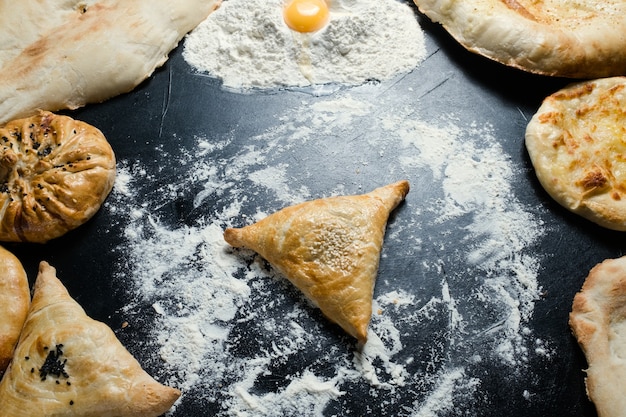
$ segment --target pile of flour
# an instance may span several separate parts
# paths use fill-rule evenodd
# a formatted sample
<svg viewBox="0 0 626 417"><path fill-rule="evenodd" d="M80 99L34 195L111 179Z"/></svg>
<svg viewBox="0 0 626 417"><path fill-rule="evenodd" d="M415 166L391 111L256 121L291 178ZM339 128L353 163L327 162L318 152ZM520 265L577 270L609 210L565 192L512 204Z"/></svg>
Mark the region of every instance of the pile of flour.
<svg viewBox="0 0 626 417"><path fill-rule="evenodd" d="M225 0L218 9L185 38L183 55L184 59L197 70L222 79L224 86L236 90L255 88L299 87L332 83L348 85L358 85L371 80L385 80L414 69L425 58L425 39L414 12L406 3L395 0L331 0L330 5L330 21L326 27L315 33L298 33L289 29L283 21L282 10L284 0Z"/></svg>

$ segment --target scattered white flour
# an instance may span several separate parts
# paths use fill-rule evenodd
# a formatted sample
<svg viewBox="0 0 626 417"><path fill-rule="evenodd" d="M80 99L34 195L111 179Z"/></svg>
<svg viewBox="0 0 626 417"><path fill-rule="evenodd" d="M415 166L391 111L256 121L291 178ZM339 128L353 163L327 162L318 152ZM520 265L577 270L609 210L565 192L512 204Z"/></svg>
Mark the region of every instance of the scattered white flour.
<svg viewBox="0 0 626 417"><path fill-rule="evenodd" d="M215 416L320 416L325 415L444 416L458 400L468 405L480 394L483 363L512 369L511 376L523 369L529 356L547 349L527 327L540 291L536 280L539 262L532 249L542 233L542 226L516 198L510 186L518 171L496 140L496 133L490 125L465 125L449 115L427 122L420 119L420 103L413 99L392 107L381 94L369 99L358 97L356 89L321 98L305 95L300 106L276 117L273 125L252 137L240 137L236 131L226 137L196 138L195 148L163 156L162 163L185 167L178 176L162 179L159 170L134 161L120 161L118 180L106 207L124 225L125 239L119 250L128 260L118 266L120 279L134 284L124 316L130 325L119 334L132 351L145 360L158 379L181 389L184 394L170 415L189 415L188 406ZM251 251L230 249L221 236L225 227L245 225L288 204L333 194L364 192L403 177L411 182L411 192L388 226L376 290L369 342L358 352L352 340L333 327L294 288ZM135 331L152 335L146 345L133 344ZM359 396L376 398L375 404L357 410ZM332 180L320 160L334 167ZM178 201L193 201L193 206L179 206ZM310 155L330 156L308 161Z"/></svg>
<svg viewBox="0 0 626 417"><path fill-rule="evenodd" d="M371 80L385 80L414 69L425 58L425 39L414 12L406 3L396 0L331 0L330 5L330 19L328 25L317 32L305 34L292 31L283 21L282 13L284 0L225 0L220 7L185 38L183 56L190 65L200 71L222 79L224 86L237 90L255 88L299 87L332 83L358 85Z"/></svg>

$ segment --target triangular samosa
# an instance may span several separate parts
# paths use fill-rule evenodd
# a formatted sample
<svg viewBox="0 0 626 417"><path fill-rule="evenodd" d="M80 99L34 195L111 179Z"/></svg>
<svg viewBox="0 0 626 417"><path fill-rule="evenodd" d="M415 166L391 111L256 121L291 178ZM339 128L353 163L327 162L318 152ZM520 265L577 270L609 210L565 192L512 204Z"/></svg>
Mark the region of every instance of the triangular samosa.
<svg viewBox="0 0 626 417"><path fill-rule="evenodd" d="M407 195L409 188L408 181L399 181L361 195L329 197L306 202L279 210L256 223L242 228L227 228L224 234L225 240L234 247L245 247L258 253L285 276L332 321L338 324L349 334L364 344L367 339L367 330L372 312L372 299L384 236L389 215Z"/></svg>
<svg viewBox="0 0 626 417"><path fill-rule="evenodd" d="M66 289L56 275L56 270L45 262L41 262L34 288L32 303L11 362L0 384L0 417L78 416L83 417L156 417L166 412L180 396L180 392L176 389L161 385L143 370L140 365L118 340L113 332L107 325L89 318L79 304L71 298Z"/></svg>

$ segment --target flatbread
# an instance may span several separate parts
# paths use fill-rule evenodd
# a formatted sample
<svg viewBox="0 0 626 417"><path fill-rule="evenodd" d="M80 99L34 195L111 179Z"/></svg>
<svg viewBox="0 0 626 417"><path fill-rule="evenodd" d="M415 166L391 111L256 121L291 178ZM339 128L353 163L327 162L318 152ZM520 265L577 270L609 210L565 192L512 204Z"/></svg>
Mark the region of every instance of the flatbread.
<svg viewBox="0 0 626 417"><path fill-rule="evenodd" d="M623 417L626 407L626 256L616 259L609 259L597 265L591 270L580 291L574 298L569 324L587 359L588 367L585 380L588 396L595 405L599 417Z"/></svg>
<svg viewBox="0 0 626 417"><path fill-rule="evenodd" d="M367 338L367 330L372 312L372 298L386 226L389 215L405 197L409 190L409 182L401 181L374 190L364 195L330 197L306 202L280 210L254 224L239 229L229 228L225 230L224 238L233 247L244 247L256 251L298 288L332 321L338 324L349 334L365 344Z"/></svg>
<svg viewBox="0 0 626 417"><path fill-rule="evenodd" d="M116 162L114 152L102 132L93 126L66 116L40 111L37 115L12 121L0 127L0 241L18 242L23 241L42 243L58 237L83 224L96 213L113 187L116 171Z"/></svg>
<svg viewBox="0 0 626 417"><path fill-rule="evenodd" d="M555 200L568 209L602 226L617 230L626 230L626 112L626 77L612 77L573 84L546 98L527 126L525 138L526 147L540 183Z"/></svg>
<svg viewBox="0 0 626 417"><path fill-rule="evenodd" d="M145 417L157 417L166 412L181 395L177 389L161 385L145 372L140 365L122 345L109 327L88 317L78 303L72 299L63 285L56 276L56 270L45 262L41 262L34 288L32 303L12 361L0 382L0 417L76 416Z"/></svg>
<svg viewBox="0 0 626 417"><path fill-rule="evenodd" d="M0 246L0 377L9 363L26 317L30 303L30 290L27 276L20 261L11 252Z"/></svg>
<svg viewBox="0 0 626 417"><path fill-rule="evenodd" d="M132 90L167 60L168 54L182 38L219 5L220 0L137 0L131 1L109 0L96 1L21 0L18 7L13 0L0 0L0 30L1 50L7 45L18 48L19 54L4 52L0 58L0 124L14 119L33 115L37 109L52 111L77 108L89 103L99 102ZM26 28L22 38L22 28Z"/></svg>
<svg viewBox="0 0 626 417"><path fill-rule="evenodd" d="M506 65L530 72L554 76L581 78L599 78L626 74L626 3L622 0L544 0L540 1L528 0L413 0L420 10L433 21L440 24L462 45L469 50Z"/></svg>

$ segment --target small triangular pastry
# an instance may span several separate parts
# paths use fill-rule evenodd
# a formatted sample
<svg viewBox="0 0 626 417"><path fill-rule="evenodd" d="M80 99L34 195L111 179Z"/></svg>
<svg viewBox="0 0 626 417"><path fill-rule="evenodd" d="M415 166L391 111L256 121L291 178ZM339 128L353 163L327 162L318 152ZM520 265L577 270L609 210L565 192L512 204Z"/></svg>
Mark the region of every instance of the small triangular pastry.
<svg viewBox="0 0 626 417"><path fill-rule="evenodd" d="M12 360L0 384L0 417L80 416L85 417L105 416L110 417L156 417L166 412L180 396L180 392L176 389L161 385L145 372L140 365L122 345L109 327L88 317L78 303L71 298L66 289L56 276L56 270L45 262L41 262L30 309Z"/></svg>
<svg viewBox="0 0 626 417"><path fill-rule="evenodd" d="M372 298L386 226L390 214L406 196L409 190L409 182L399 181L362 195L330 197L306 202L285 208L251 225L239 229L229 228L225 230L224 238L231 246L248 248L258 253L285 276L332 321L338 324L348 333L364 344L367 339L367 330L372 312Z"/></svg>

